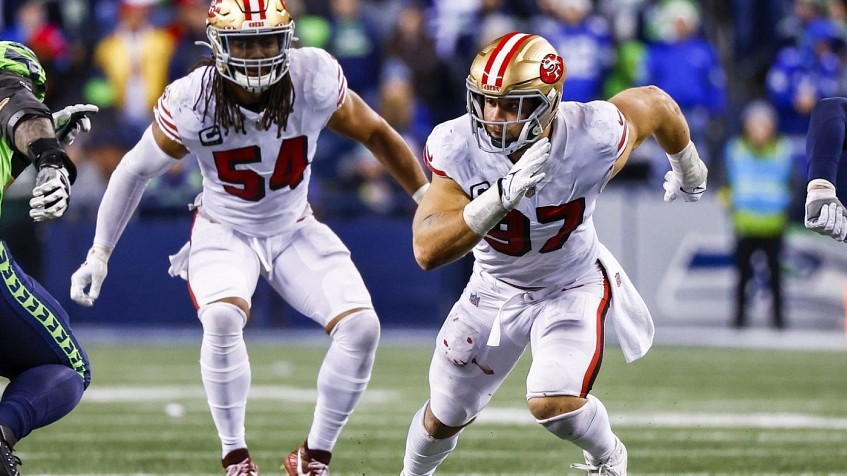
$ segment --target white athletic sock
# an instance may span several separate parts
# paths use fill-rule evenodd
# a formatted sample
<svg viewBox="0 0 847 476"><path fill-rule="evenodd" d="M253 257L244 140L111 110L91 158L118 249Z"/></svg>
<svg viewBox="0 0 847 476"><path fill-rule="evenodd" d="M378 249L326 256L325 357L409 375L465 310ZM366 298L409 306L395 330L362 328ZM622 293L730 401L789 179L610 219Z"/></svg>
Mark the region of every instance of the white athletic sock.
<svg viewBox="0 0 847 476"><path fill-rule="evenodd" d="M607 411L601 401L592 395L588 395L586 404L578 410L570 412L545 420L538 420L546 429L561 439L573 442L590 456L593 464L606 461L612 454L615 448L617 439L612 431Z"/></svg>
<svg viewBox="0 0 847 476"><path fill-rule="evenodd" d="M244 427L247 398L251 382L251 371L242 329L246 322L246 315L241 309L234 305L222 302L216 302L202 308L198 314L203 327L203 338L201 346L200 359L201 375L210 409L222 446L222 456L237 448L247 448Z"/></svg>
<svg viewBox="0 0 847 476"><path fill-rule="evenodd" d="M347 316L340 321L331 332L332 342L323 361L317 380L318 397L314 413L314 418L307 441L310 449L332 451L344 426L366 388L370 378L380 334L380 323L374 310L367 309Z"/></svg>
<svg viewBox="0 0 847 476"><path fill-rule="evenodd" d="M451 437L443 439L435 439L428 434L424 425L424 412L428 405L428 401L413 417L408 433L404 461L403 476L428 476L434 474L437 468L449 455L456 447L461 431Z"/></svg>

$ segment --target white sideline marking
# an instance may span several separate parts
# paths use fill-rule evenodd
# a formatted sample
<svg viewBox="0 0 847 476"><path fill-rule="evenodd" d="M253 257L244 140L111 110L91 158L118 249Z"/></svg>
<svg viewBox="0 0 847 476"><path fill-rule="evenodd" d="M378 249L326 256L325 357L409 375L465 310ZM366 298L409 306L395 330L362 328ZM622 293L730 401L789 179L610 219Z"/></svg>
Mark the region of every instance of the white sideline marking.
<svg viewBox="0 0 847 476"><path fill-rule="evenodd" d="M836 418L809 414L789 413L750 413L746 414L677 412L661 413L618 413L610 415L612 426L672 428L739 428L847 430L847 418ZM95 403L177 401L181 399L206 399L202 386L169 386L147 387L107 386L87 389L83 397L83 401ZM317 398L317 390L289 386L257 385L250 388L249 398L257 400L272 400L302 403L313 403ZM482 412L475 423L488 425L509 424L537 425L527 408L499 407L489 407ZM376 403L397 402L400 398L398 392L383 390L367 390L363 396L363 402Z"/></svg>
<svg viewBox="0 0 847 476"><path fill-rule="evenodd" d="M140 387L118 386L102 386L88 389L83 396L83 401L100 403L172 401L182 399L199 399L205 401L206 397L202 386L148 386ZM317 390L288 386L266 385L255 385L250 388L248 399L274 400L303 403L313 403L317 398ZM397 393L393 391L377 390L366 391L363 397L363 401L381 403L398 400Z"/></svg>
<svg viewBox="0 0 847 476"><path fill-rule="evenodd" d="M667 413L621 413L609 415L613 426L638 427L687 428L693 427L722 428L799 429L814 429L847 430L847 418L837 418L806 414L788 413L752 413L748 414L712 413L694 413L671 412ZM527 408L488 408L482 412L477 420L477 424L516 424L537 425Z"/></svg>

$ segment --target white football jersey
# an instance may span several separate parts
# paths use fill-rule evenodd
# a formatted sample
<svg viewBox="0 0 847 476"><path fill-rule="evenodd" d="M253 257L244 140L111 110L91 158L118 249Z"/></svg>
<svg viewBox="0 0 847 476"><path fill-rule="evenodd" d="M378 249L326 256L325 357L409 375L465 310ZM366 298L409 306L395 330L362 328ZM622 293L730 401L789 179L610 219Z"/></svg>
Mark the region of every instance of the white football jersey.
<svg viewBox="0 0 847 476"><path fill-rule="evenodd" d="M495 277L517 286L528 287L566 285L590 270L596 261L598 241L592 218L597 198L611 177L612 166L626 148L628 127L616 106L603 100L588 103L562 102L552 128L550 157L545 165L546 176L537 188L538 192L521 200L516 208L505 216L477 245L473 251L477 265ZM437 126L430 135L424 154L425 161L434 174L454 180L473 200L507 174L513 165L507 156L480 151L472 132L470 118L466 115Z"/></svg>
<svg viewBox="0 0 847 476"><path fill-rule="evenodd" d="M257 113L244 108L246 134L232 129L226 131L214 122L214 98L210 104L208 113L204 114L209 78L204 78L213 66L197 69L170 84L160 98L154 110L157 124L168 137L186 147L198 160L203 177L202 208L209 217L247 235L265 237L280 234L302 216L307 207L307 193L318 136L332 115L345 101L347 90L346 79L338 62L325 51L317 48L290 49L290 75L294 90L295 100L287 125L279 138L276 123L266 130L261 127L263 112Z"/></svg>

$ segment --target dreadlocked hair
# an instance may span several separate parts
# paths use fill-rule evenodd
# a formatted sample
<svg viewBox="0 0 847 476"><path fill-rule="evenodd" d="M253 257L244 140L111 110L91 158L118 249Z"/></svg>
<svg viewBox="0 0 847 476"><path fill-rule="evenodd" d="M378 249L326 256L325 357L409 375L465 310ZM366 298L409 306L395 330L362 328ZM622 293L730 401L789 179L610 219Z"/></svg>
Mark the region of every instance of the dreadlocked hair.
<svg viewBox="0 0 847 476"><path fill-rule="evenodd" d="M214 110L214 122L228 133L230 129L246 135L245 122L245 117L238 104L226 90L227 80L217 73L214 60L210 57L203 57L191 70L207 66L202 83L204 93L197 98L194 107L197 111L202 105L204 118L208 116L212 99L217 106ZM268 131L275 122L277 129L277 138L281 137L282 131L286 129L289 116L293 111L293 105L295 97L293 85L289 74L285 74L281 80L269 87L267 106L264 111L261 122L261 127Z"/></svg>

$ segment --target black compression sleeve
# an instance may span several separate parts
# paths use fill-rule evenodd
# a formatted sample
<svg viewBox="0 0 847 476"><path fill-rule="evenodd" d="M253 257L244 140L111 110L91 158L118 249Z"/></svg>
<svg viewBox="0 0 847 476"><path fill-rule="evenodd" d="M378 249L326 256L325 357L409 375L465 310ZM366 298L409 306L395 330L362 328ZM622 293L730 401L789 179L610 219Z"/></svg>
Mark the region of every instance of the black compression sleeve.
<svg viewBox="0 0 847 476"><path fill-rule="evenodd" d="M7 141L13 148L15 143L15 128L23 121L29 118L38 117L46 118L52 121L52 117L49 108L39 101L32 92L27 79L17 74L6 71L1 71L0 76L0 111L0 132Z"/></svg>
<svg viewBox="0 0 847 476"><path fill-rule="evenodd" d="M821 178L835 184L837 172L842 153L845 149L845 137L847 137L847 98L837 97L839 98L828 98L820 100L813 110L806 141L806 151L809 167L808 180Z"/></svg>

